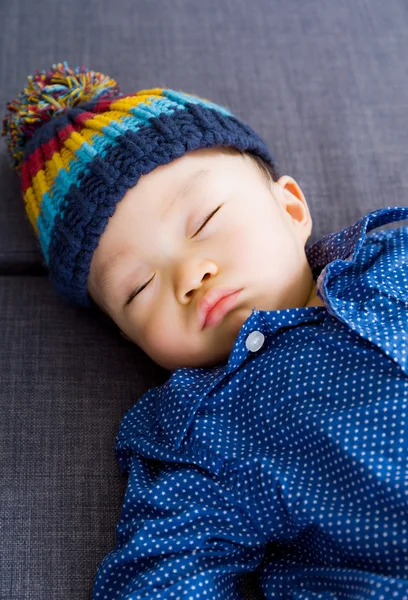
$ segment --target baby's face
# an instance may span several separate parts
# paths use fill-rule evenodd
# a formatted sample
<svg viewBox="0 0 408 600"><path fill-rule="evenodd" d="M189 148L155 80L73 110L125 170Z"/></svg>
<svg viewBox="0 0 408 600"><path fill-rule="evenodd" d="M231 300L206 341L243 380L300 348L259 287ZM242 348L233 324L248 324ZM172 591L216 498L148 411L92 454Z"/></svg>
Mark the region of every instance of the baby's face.
<svg viewBox="0 0 408 600"><path fill-rule="evenodd" d="M270 310L304 306L310 298L314 283L305 252L305 244L311 233L312 222L304 196L293 179L286 176L267 184L256 164L246 156L227 154L220 148L196 150L141 177L137 185L126 193L110 219L92 259L88 287L91 296L115 322L126 336L140 347L158 364L167 369L213 366L227 360L240 329L253 309ZM196 308L208 290L225 289L241 290L235 306L217 323L203 328ZM99 277L105 263L108 269L105 279ZM144 287L128 302L129 297L135 289Z"/></svg>

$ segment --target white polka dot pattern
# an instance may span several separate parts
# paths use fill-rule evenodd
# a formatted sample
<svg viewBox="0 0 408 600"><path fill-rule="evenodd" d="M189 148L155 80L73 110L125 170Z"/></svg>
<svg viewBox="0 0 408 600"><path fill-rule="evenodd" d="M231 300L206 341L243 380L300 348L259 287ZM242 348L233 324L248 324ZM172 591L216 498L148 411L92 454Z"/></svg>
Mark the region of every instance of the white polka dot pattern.
<svg viewBox="0 0 408 600"><path fill-rule="evenodd" d="M333 600L408 600L408 363L408 226L366 234L387 222L408 219L408 207L390 207L374 211L340 232L328 235L306 250L324 306L267 311L253 310L241 329L227 362L212 368L179 368L163 385L150 389L123 417L116 441L116 452L121 470L129 476L125 498L117 529L117 545L100 563L94 583L92 600L195 599L250 600L260 599Z"/></svg>

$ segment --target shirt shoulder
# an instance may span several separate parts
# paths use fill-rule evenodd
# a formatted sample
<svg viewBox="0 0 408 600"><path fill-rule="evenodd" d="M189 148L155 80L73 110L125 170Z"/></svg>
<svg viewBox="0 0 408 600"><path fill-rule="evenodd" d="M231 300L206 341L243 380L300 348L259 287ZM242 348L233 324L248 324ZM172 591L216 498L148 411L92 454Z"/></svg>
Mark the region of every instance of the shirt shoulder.
<svg viewBox="0 0 408 600"><path fill-rule="evenodd" d="M377 291L381 296L399 300L404 303L408 303L408 225L390 230L373 232L367 235L360 253L356 260L356 269L366 284L367 290ZM367 307L372 306L374 310L377 306L371 302L366 303Z"/></svg>
<svg viewBox="0 0 408 600"><path fill-rule="evenodd" d="M319 278L318 287L323 288L322 283L325 279L324 288L325 302L329 313L345 323L363 338L374 344L399 365L408 376L407 356L408 352L408 227L398 227L393 229L374 232L367 235L358 253L341 260L336 260L329 264ZM336 263L342 263L340 268L336 268Z"/></svg>

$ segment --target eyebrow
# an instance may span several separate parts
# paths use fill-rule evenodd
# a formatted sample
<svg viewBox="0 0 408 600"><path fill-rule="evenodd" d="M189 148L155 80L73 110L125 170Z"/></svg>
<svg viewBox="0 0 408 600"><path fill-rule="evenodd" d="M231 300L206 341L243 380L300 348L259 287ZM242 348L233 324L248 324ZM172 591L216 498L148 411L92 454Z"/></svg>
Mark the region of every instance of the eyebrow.
<svg viewBox="0 0 408 600"><path fill-rule="evenodd" d="M167 214L174 205L176 201L180 201L184 198L200 183L202 183L205 178L207 178L210 173L210 169L199 169L192 174L183 184L180 190L176 193L168 206L161 215L161 220L164 220L165 215Z"/></svg>
<svg viewBox="0 0 408 600"><path fill-rule="evenodd" d="M162 221L172 208L190 193L198 184L202 184L205 179L207 179L210 173L210 169L200 169L192 173L175 194L169 204L161 214L159 219ZM109 288L112 284L111 277L115 264L120 257L129 252L129 248L110 256L98 271L96 278L96 283L100 285L102 289Z"/></svg>

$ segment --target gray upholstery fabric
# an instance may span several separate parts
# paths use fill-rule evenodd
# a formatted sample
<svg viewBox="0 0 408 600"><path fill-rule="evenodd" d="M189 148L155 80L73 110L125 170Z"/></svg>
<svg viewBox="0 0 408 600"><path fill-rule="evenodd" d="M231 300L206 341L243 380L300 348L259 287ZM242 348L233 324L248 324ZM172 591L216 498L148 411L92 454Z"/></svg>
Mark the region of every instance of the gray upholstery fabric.
<svg viewBox="0 0 408 600"><path fill-rule="evenodd" d="M0 3L0 104L2 117L7 103L25 86L27 75L61 61L86 66L114 77L125 94L148 87L170 87L200 95L230 108L262 136L277 160L279 175L289 174L297 180L309 203L314 225L309 244L330 232L346 227L367 212L384 206L408 205L406 166L408 158L408 94L406 58L408 54L408 6L405 0L359 2L355 0L325 3L315 0L177 0L55 1L16 0ZM55 294L48 281L37 241L24 211L19 179L7 163L4 137L0 142L0 470L0 597L10 600L89 599L97 566L115 544L115 527L121 510L126 482L119 472L114 453L114 441L121 417L150 386L163 382L169 373L153 364L140 350L120 337L114 327L84 309L72 307Z"/></svg>

